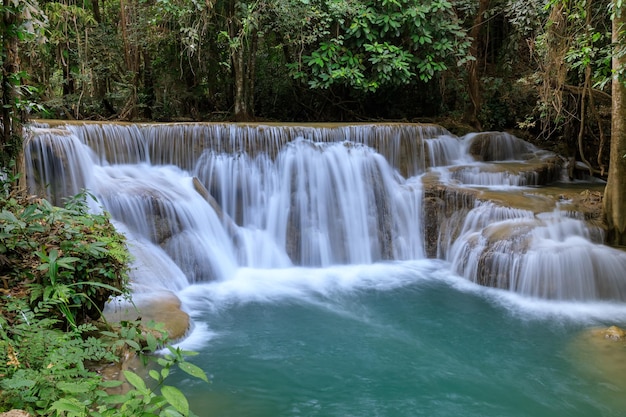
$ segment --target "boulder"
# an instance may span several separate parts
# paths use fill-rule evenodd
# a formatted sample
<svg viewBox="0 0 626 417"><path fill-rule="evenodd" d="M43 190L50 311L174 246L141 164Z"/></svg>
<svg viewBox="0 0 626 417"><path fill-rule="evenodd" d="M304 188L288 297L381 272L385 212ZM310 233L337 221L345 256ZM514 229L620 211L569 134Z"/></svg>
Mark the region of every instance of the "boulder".
<svg viewBox="0 0 626 417"><path fill-rule="evenodd" d="M107 305L104 311L104 315L107 321L115 323L123 321L132 321L139 320L143 323L147 324L151 321L164 324L170 340L177 340L183 338L189 330L190 324L190 319L188 314L181 310L181 301L176 295L168 291L160 291L156 292L135 293L131 304L123 300L117 300L113 301Z"/></svg>
<svg viewBox="0 0 626 417"><path fill-rule="evenodd" d="M626 341L626 331L616 326L610 326L609 328L600 331L600 334L603 335L604 339L607 339L617 341Z"/></svg>
<svg viewBox="0 0 626 417"><path fill-rule="evenodd" d="M21 410L15 410L15 409L7 412L1 413L0 412L0 417L31 417L30 414L25 411Z"/></svg>

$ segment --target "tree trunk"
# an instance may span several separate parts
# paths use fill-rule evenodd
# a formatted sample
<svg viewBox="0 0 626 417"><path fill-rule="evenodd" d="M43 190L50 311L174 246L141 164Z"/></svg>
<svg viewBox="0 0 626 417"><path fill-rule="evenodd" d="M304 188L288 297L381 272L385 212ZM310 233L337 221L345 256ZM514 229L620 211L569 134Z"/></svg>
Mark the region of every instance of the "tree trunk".
<svg viewBox="0 0 626 417"><path fill-rule="evenodd" d="M125 1L127 0L120 0L120 24L125 56L124 54L126 68L128 72L132 76L130 80L130 93L124 106L119 115L120 119L129 120L134 120L137 116L138 92L140 89L140 56L139 49L131 32L136 30L135 23L137 16L135 0Z"/></svg>
<svg viewBox="0 0 626 417"><path fill-rule="evenodd" d="M249 114L246 97L246 77L244 51L244 45L242 44L232 53L233 71L233 76L235 81L234 108L234 116L236 121L247 121L249 118Z"/></svg>
<svg viewBox="0 0 626 417"><path fill-rule="evenodd" d="M145 106L143 109L143 116L150 121L153 117L153 112L156 102L154 82L154 77L153 73L151 56L146 46L144 46L142 51L143 65L144 66L143 73L143 82L145 98Z"/></svg>
<svg viewBox="0 0 626 417"><path fill-rule="evenodd" d="M612 62L613 69L612 92L612 121L610 155L609 173L604 198L604 209L605 219L608 227L607 244L626 246L626 120L626 87L623 80L619 77L619 69L626 67L626 60L624 56L620 57L618 51L614 51ZM621 44L620 33L626 21L626 6L618 8L616 4L615 15L613 19L612 39L617 48L624 48Z"/></svg>
<svg viewBox="0 0 626 417"><path fill-rule="evenodd" d="M480 0L477 14L475 17L470 34L472 41L470 48L470 53L475 59L471 60L467 63L469 103L465 110L464 121L480 131L481 127L478 117L478 114L482 105L482 101L480 85L480 77L478 68L483 56L481 49L481 31L485 13L489 6L489 0Z"/></svg>
<svg viewBox="0 0 626 417"><path fill-rule="evenodd" d="M253 117L254 85L257 41L257 29L249 27L243 21L247 16L238 16L239 2L233 2L229 11L231 18L228 31L231 40L237 40L235 45L231 45L231 62L232 74L234 82L234 117L236 121L248 121Z"/></svg>
<svg viewBox="0 0 626 417"><path fill-rule="evenodd" d="M12 4L10 0L3 0L4 12L1 17L3 30L2 37L2 46L4 53L1 78L1 107L0 112L1 122L0 151L0 162L3 168L12 160L16 162L19 166L22 143L21 137L22 133L22 127L15 103L17 96L16 86L13 79L18 74L19 68L18 41L19 42L18 34L19 18L16 14L8 11ZM17 171L15 167L13 171Z"/></svg>

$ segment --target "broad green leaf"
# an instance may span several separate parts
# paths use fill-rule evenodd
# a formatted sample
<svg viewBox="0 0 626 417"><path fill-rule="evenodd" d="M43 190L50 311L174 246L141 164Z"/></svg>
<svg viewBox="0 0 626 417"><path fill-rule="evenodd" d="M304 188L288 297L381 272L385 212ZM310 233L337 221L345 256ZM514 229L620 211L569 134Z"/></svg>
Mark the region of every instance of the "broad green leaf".
<svg viewBox="0 0 626 417"><path fill-rule="evenodd" d="M160 373L155 370L150 370L149 372L149 376L156 381L159 381L160 379Z"/></svg>
<svg viewBox="0 0 626 417"><path fill-rule="evenodd" d="M173 408L172 409L171 407L166 409L161 412L160 417L179 417L183 416L184 417L183 414L182 414Z"/></svg>
<svg viewBox="0 0 626 417"><path fill-rule="evenodd" d="M115 380L105 380L100 383L100 386L104 388L113 388L118 387L123 384L123 381Z"/></svg>
<svg viewBox="0 0 626 417"><path fill-rule="evenodd" d="M54 402L50 408L51 410L55 410L60 412L64 412L71 413L70 416L86 416L86 410L84 405L77 400L73 398L63 398Z"/></svg>
<svg viewBox="0 0 626 417"><path fill-rule="evenodd" d="M62 381L57 383L57 388L58 388L67 393L84 393L90 391L90 385L86 383L82 382L64 382Z"/></svg>
<svg viewBox="0 0 626 417"><path fill-rule="evenodd" d="M187 362L183 362L178 364L179 368L188 374L192 376L200 379L206 382L209 382L205 372L199 367L191 363Z"/></svg>
<svg viewBox="0 0 626 417"><path fill-rule="evenodd" d="M122 404L129 400L130 396L127 394L115 394L113 395L109 395L101 398L99 401L106 404Z"/></svg>
<svg viewBox="0 0 626 417"><path fill-rule="evenodd" d="M178 411L182 414L186 416L189 414L189 405L187 399L181 391L175 387L166 385L161 387L161 393L170 404Z"/></svg>
<svg viewBox="0 0 626 417"><path fill-rule="evenodd" d="M145 337L148 349L152 352L154 352L157 348L157 342L156 338L151 332L147 332Z"/></svg>
<svg viewBox="0 0 626 417"><path fill-rule="evenodd" d="M145 383L142 378L132 371L124 370L123 373L127 381L137 389L143 394L144 393L148 390Z"/></svg>

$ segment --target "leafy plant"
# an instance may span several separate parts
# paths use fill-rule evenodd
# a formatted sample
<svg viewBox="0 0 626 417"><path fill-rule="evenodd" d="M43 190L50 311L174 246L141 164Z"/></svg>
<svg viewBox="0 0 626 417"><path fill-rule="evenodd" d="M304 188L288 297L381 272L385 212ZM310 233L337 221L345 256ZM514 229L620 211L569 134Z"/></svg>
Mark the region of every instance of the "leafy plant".
<svg viewBox="0 0 626 417"><path fill-rule="evenodd" d="M35 416L113 416L117 417L144 416L192 416L187 400L180 390L164 383L174 365L191 375L207 381L206 375L200 368L183 360L187 352L171 348L165 357L152 354L167 343L167 334L162 325L153 324L147 329L137 322L126 322L101 330L93 324L100 317L102 306L111 295L128 294L128 264L130 260L123 236L114 229L107 214L90 214L86 201L88 193L84 192L68 200L63 208L55 207L45 200L33 200L14 195L8 182L15 181L17 177L7 174L0 177L0 270L6 296L0 297L0 412L16 408L23 409ZM130 387L121 394L111 395L106 389L122 385L125 381L105 381L95 370L101 363L120 363L126 356L141 355L155 360L160 370L152 369L148 375L153 384L146 384L138 374L126 369L123 374Z"/></svg>
<svg viewBox="0 0 626 417"><path fill-rule="evenodd" d="M185 357L195 353L183 351L178 348L168 347L169 353L157 359L157 364L161 367L159 371L153 369L149 371L149 376L152 381L151 385L147 384L137 373L127 370L123 372L125 378L134 388L124 394L111 396L107 395L100 397L97 402L98 406L97 410L89 415L96 417L110 417L143 415L144 416L196 416L190 409L188 400L178 388L164 384L174 366L193 377L198 378L208 383L208 379L203 370L195 365L185 361Z"/></svg>
<svg viewBox="0 0 626 417"><path fill-rule="evenodd" d="M55 207L45 200L29 200L10 197L0 200L0 261L0 271L5 278L5 286L15 292L27 292L32 306L43 300L57 306L65 324L74 327L88 316L94 319L100 317L102 308L111 295L118 295L125 291L128 280L128 265L130 257L125 245L125 238L114 229L107 214L93 214L88 212L87 193L83 192L68 201L64 208Z"/></svg>
<svg viewBox="0 0 626 417"><path fill-rule="evenodd" d="M452 3L446 0L419 2L408 0L355 2L354 6L331 16L339 30L334 35L320 42L318 48L302 58L303 65L293 62L290 66L293 77L307 80L310 87L316 89L326 89L333 85L348 86L358 91L373 92L384 86L397 86L411 83L417 78L424 82L434 79L435 74L446 70L452 65L461 63L470 58L468 52L470 43L467 34L456 17Z"/></svg>
<svg viewBox="0 0 626 417"><path fill-rule="evenodd" d="M0 373L2 377L0 381L0 410L4 408L18 408L23 409L34 415L45 415L53 402L67 395L68 384L76 384L86 391L96 390L101 377L85 365L89 362L112 361L117 360L103 341L93 336L97 328L91 324L82 324L65 332L58 329L58 321L51 313L55 306L45 302L38 303L36 308L31 310L25 299L14 299L6 306L8 311L14 313L10 325L4 313L0 319L0 343L4 349L0 349Z"/></svg>
<svg viewBox="0 0 626 417"><path fill-rule="evenodd" d="M169 353L161 356L152 354L166 342L166 332L159 326L145 328L138 322L124 322L118 327L100 332L94 324L78 325L65 332L58 329L56 318L51 318L50 314L56 307L53 303L41 302L32 311L25 299L15 299L6 307L17 314L10 327L3 313L0 319L0 411L16 408L24 409L33 415L69 417L194 416L184 395L178 388L164 384L174 366L191 376L209 382L202 368L185 361L185 357L194 353L168 347ZM94 370L97 363L117 363L129 355L140 354L156 363L158 369L149 369L147 383L138 373L128 370L123 371L124 380L105 380ZM126 382L130 387L120 394L110 394L107 389L118 387Z"/></svg>

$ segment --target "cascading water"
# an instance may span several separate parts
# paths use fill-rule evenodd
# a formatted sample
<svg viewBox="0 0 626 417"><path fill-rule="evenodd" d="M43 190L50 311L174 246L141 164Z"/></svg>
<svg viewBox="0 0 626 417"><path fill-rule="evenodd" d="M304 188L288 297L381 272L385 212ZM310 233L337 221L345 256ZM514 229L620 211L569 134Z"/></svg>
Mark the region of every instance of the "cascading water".
<svg viewBox="0 0 626 417"><path fill-rule="evenodd" d="M478 203L466 218L460 235L451 248L449 257L455 270L469 280L483 285L511 290L528 296L565 300L626 299L626 280L623 275L626 270L626 253L603 246L591 240L593 233L583 221L568 217L566 213L558 210L536 216L530 211L498 207L490 203Z"/></svg>
<svg viewBox="0 0 626 417"><path fill-rule="evenodd" d="M54 131L35 134L27 147L27 160L46 162L45 151L51 142L61 155L50 170L34 164L28 176L32 189L63 177L67 190L77 192L84 187L89 188L117 222L122 223L133 238L149 242L165 251L186 275L190 283L226 279L236 267L274 268L293 265L326 266L337 264L366 264L383 260L419 259L423 257L421 226L421 184L417 181L407 181L398 175L381 155L364 143L374 144L389 155L398 154L398 147L419 148L424 132L443 132L432 127L405 130L381 127L374 134L367 128L348 127L322 130L293 128L293 134L308 133L322 142L286 137L281 129L267 127L255 130L244 126L230 139L233 127L184 125L164 127L162 136L154 126L74 125L52 139ZM194 185L194 176L219 205L220 216ZM82 167L83 176L65 176L64 166ZM70 193L59 193L55 187L48 196L57 201ZM253 140L254 131L262 136L258 142L269 144L265 150ZM351 134L357 142L339 141ZM411 169L424 171L424 165L415 165ZM219 150L225 148L237 151L230 154Z"/></svg>
<svg viewBox="0 0 626 417"><path fill-rule="evenodd" d="M197 326L182 344L201 351L199 363L213 375L214 383L210 389L181 380L193 403L207 410L205 416L320 416L375 415L555 416L620 415L626 405L603 403L596 377L580 377L560 353L581 328L610 320L626 321L626 254L601 244L601 231L559 209L542 213L488 201L482 191L530 193L527 187L556 180L561 169L555 158L508 134L490 133L459 138L438 127L413 125L289 126L214 124L146 125L87 124L54 129L33 128L25 148L30 189L57 202L86 187L112 216L117 227L127 235L134 259L133 290L144 298L152 292L169 291L179 297ZM424 190L434 183L439 194L428 202L435 224L424 224ZM426 258L424 230L434 234L441 260ZM558 389L549 396L537 383ZM509 290L484 289L468 282Z"/></svg>

